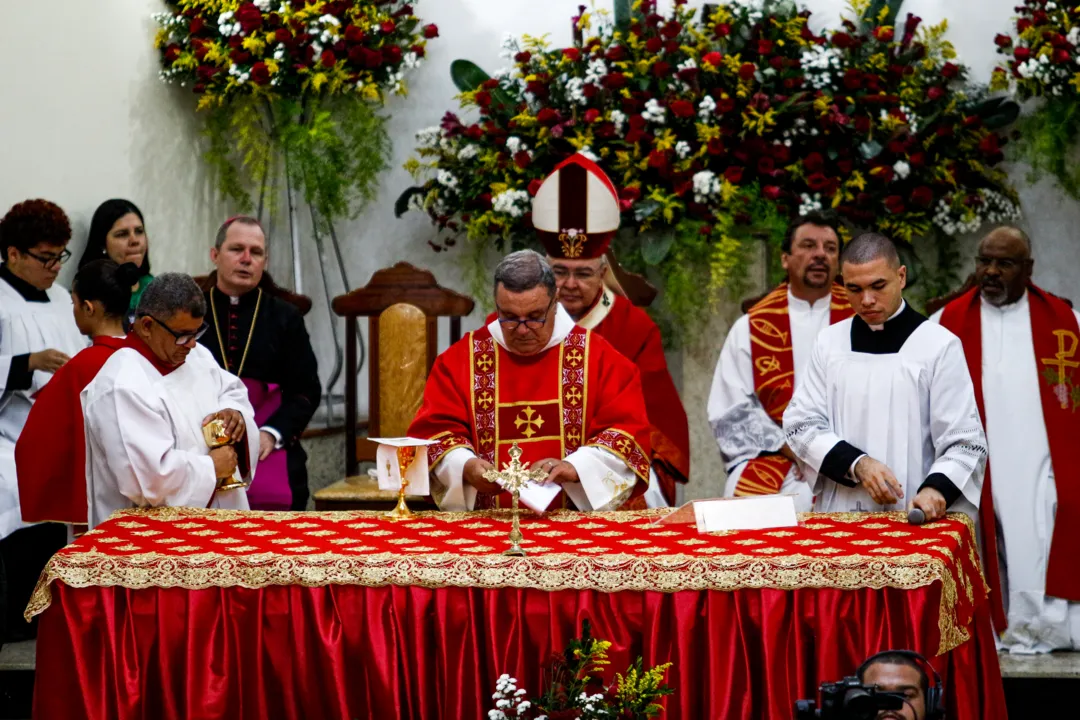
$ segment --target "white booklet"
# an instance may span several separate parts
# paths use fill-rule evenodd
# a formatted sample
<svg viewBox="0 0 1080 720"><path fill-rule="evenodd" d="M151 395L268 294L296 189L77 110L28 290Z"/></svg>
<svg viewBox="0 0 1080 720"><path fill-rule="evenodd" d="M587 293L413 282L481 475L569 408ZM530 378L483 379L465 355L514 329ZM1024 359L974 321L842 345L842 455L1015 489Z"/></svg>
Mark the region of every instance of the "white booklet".
<svg viewBox="0 0 1080 720"><path fill-rule="evenodd" d="M430 493L428 461L426 447L433 444L433 441L406 437L396 438L367 438L379 445L376 455L376 473L380 490L398 492L402 483L401 468L398 459L398 449L406 447L415 448L415 456L406 469L405 478L408 482L406 493L410 495L424 496Z"/></svg>
<svg viewBox="0 0 1080 720"><path fill-rule="evenodd" d="M692 501L659 519L655 524L695 523L699 532L712 532L734 530L753 530L798 526L798 521L795 506L795 495L785 494L730 498L718 498Z"/></svg>

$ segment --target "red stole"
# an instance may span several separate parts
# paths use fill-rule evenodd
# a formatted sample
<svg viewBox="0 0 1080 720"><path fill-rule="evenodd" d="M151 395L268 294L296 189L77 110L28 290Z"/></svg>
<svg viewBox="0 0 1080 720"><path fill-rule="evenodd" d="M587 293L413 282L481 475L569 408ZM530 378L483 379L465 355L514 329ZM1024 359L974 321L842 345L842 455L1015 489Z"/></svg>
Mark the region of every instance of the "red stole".
<svg viewBox="0 0 1080 720"><path fill-rule="evenodd" d="M87 521L87 506L83 414L80 395L115 351L126 345L125 338L96 337L92 346L81 351L55 373L52 378L38 393L16 445L15 454L22 517L25 522L57 522L86 525Z"/></svg>
<svg viewBox="0 0 1080 720"><path fill-rule="evenodd" d="M789 313L788 284L785 282L752 307L749 312L751 352L755 392L767 414L777 425L782 425L783 414L794 393L794 364ZM793 463L781 454L768 454L747 461L733 494L741 496L777 494ZM852 316L853 312L842 286L834 284L831 289L830 324L834 324Z"/></svg>
<svg viewBox="0 0 1080 720"><path fill-rule="evenodd" d="M1054 533L1052 538L1047 573L1046 594L1072 601L1080 601L1080 574L1076 570L1073 554L1080 545L1080 466L1070 456L1080 431L1080 374L1075 373L1080 364L1080 329L1072 309L1064 301L1029 284L1028 293L1035 358L1040 371L1040 392L1058 498ZM941 324L959 337L963 344L980 414L985 419L982 379L981 300L977 287L948 304L941 318ZM996 542L996 528L988 462L980 505L980 515L985 569L996 598L992 605L995 625L1001 630L1007 626L1002 604Z"/></svg>

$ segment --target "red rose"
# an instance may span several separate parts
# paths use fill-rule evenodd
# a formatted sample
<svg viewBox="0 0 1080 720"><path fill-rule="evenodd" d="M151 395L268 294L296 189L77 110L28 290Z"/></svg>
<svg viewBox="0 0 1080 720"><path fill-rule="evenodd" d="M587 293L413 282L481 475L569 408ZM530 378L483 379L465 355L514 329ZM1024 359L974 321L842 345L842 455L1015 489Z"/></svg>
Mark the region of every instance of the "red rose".
<svg viewBox="0 0 1080 720"><path fill-rule="evenodd" d="M1012 39L1009 35L1003 34L998 34L995 38L995 42L998 47L1002 48L1006 48L1012 45Z"/></svg>
<svg viewBox="0 0 1080 720"><path fill-rule="evenodd" d="M562 50L562 55L566 58L573 62L579 61L580 55L580 49L572 47L570 48L566 48Z"/></svg>
<svg viewBox="0 0 1080 720"><path fill-rule="evenodd" d="M234 15L235 19L241 26L243 34L250 34L262 26L262 12L252 3L244 3L239 6Z"/></svg>
<svg viewBox="0 0 1080 720"><path fill-rule="evenodd" d="M612 62L617 62L622 61L626 55L625 47L618 45L616 45L609 48L605 55L606 59Z"/></svg>
<svg viewBox="0 0 1080 720"><path fill-rule="evenodd" d="M285 44L290 44L293 40L293 36L291 32L284 28L280 28L275 31L275 39L278 43ZM363 34L361 30L361 38L358 42L362 42L363 38ZM356 26L350 26L351 29ZM355 29L359 31L359 28Z"/></svg>
<svg viewBox="0 0 1080 720"><path fill-rule="evenodd" d="M466 137L475 141L480 141L483 137L483 130L478 124L473 124L466 129L465 132Z"/></svg>
<svg viewBox="0 0 1080 720"><path fill-rule="evenodd" d="M336 58L334 52L328 49L323 51L320 57L320 61L322 65L328 68L333 67L336 62Z"/></svg>
<svg viewBox="0 0 1080 720"><path fill-rule="evenodd" d="M531 52L527 51L523 51L516 54L514 58L515 62L521 64L525 64L531 61Z"/></svg>
<svg viewBox="0 0 1080 720"><path fill-rule="evenodd" d="M205 25L205 21L200 17L197 16L191 20L189 24L189 34L195 35L204 29Z"/></svg>
<svg viewBox="0 0 1080 720"><path fill-rule="evenodd" d="M780 187L773 185L767 185L762 190L762 194L767 198L774 201L779 199L783 196L783 191Z"/></svg>
<svg viewBox="0 0 1080 720"><path fill-rule="evenodd" d="M896 195L891 195L886 197L884 202L886 209L889 213L896 214L902 213L905 209L904 202L902 196Z"/></svg>
<svg viewBox="0 0 1080 720"><path fill-rule="evenodd" d="M766 156L759 158L757 165L758 174L759 173L763 175L768 175L775 170L775 162L772 157Z"/></svg>
<svg viewBox="0 0 1080 720"><path fill-rule="evenodd" d="M596 122L600 117L600 111L594 108L590 108L585 112L584 117L584 121L589 124Z"/></svg>
<svg viewBox="0 0 1080 720"><path fill-rule="evenodd" d="M948 79L953 79L959 75L959 67L951 62L947 62L942 67L940 71L942 76Z"/></svg>
<svg viewBox="0 0 1080 720"><path fill-rule="evenodd" d="M1030 58L1031 52L1029 48L1022 46L1017 46L1014 51L1014 56L1018 61L1023 62Z"/></svg>
<svg viewBox="0 0 1080 720"><path fill-rule="evenodd" d="M1061 64L1068 63L1071 58L1069 51L1066 49L1057 49L1053 54L1052 58L1054 63Z"/></svg>
<svg viewBox="0 0 1080 720"><path fill-rule="evenodd" d="M181 50L179 45L175 44L171 44L165 49L164 56L165 61L171 64L180 56Z"/></svg>
<svg viewBox="0 0 1080 720"><path fill-rule="evenodd" d="M541 81L529 81L526 88L528 92L532 93L536 98L543 99L549 97L549 91L547 86Z"/></svg>
<svg viewBox="0 0 1080 720"><path fill-rule="evenodd" d="M710 155L721 155L724 151L724 147L722 141L717 138L711 138L707 144L707 150Z"/></svg>
<svg viewBox="0 0 1080 720"><path fill-rule="evenodd" d="M827 176L821 172L814 172L806 178L806 182L809 189L814 192L821 192L830 186L831 182Z"/></svg>
<svg viewBox="0 0 1080 720"><path fill-rule="evenodd" d="M869 133L871 126L871 121L869 117L862 115L855 118L854 125L857 132L861 134Z"/></svg>
<svg viewBox="0 0 1080 720"><path fill-rule="evenodd" d="M784 66L785 62L784 58L775 54L774 56L769 59L769 64L773 69L780 70Z"/></svg>
<svg viewBox="0 0 1080 720"><path fill-rule="evenodd" d="M481 88L487 90L493 90L499 87L499 80L492 78L490 78L482 83Z"/></svg>
<svg viewBox="0 0 1080 720"><path fill-rule="evenodd" d="M401 48L396 45L391 45L383 48L382 54L384 59L387 63L394 64L399 63L402 59L403 54Z"/></svg>
<svg viewBox="0 0 1080 720"><path fill-rule="evenodd" d="M735 99L731 97L722 97L717 99L717 112L721 114L732 112L735 108Z"/></svg>
<svg viewBox="0 0 1080 720"><path fill-rule="evenodd" d="M694 105L690 102L685 100L676 100L669 104L669 108L676 117L681 118L688 118L693 116L695 111Z"/></svg>
<svg viewBox="0 0 1080 720"><path fill-rule="evenodd" d="M756 68L752 63L743 63L739 70L739 76L741 80L748 81L754 77Z"/></svg>
<svg viewBox="0 0 1080 720"><path fill-rule="evenodd" d="M1022 18L1017 20L1017 31L1021 34L1031 27L1032 23L1030 19Z"/></svg>
<svg viewBox="0 0 1080 720"><path fill-rule="evenodd" d="M853 172L854 164L852 160L848 159L843 159L836 162L837 169L845 176L849 175Z"/></svg>
<svg viewBox="0 0 1080 720"><path fill-rule="evenodd" d="M646 49L649 54L654 55L660 52L663 47L663 40L659 37L651 37L646 42Z"/></svg>
<svg viewBox="0 0 1080 720"><path fill-rule="evenodd" d="M892 27L882 26L874 29L873 32L874 37L881 42L888 43L892 41L894 37L894 30Z"/></svg>
<svg viewBox="0 0 1080 720"><path fill-rule="evenodd" d="M668 22L667 22L661 30L663 36L669 39L673 39L678 36L682 29L681 24L673 20Z"/></svg>
<svg viewBox="0 0 1080 720"><path fill-rule="evenodd" d="M817 173L824 167L824 158L819 152L812 152L805 157L802 162L805 169L808 173Z"/></svg>
<svg viewBox="0 0 1080 720"><path fill-rule="evenodd" d="M665 43L664 49L667 54L673 54L679 51L680 45L677 41L671 40Z"/></svg>
<svg viewBox="0 0 1080 720"><path fill-rule="evenodd" d="M602 84L607 88L613 90L617 90L626 86L627 82L626 77L620 73L610 73L602 78Z"/></svg>
<svg viewBox="0 0 1080 720"><path fill-rule="evenodd" d="M945 91L942 87L938 86L933 86L927 91L927 95L928 99L932 101L936 101L940 99L945 95Z"/></svg>
<svg viewBox="0 0 1080 720"><path fill-rule="evenodd" d="M759 39L757 45L757 50L759 55L767 55L773 52L774 45L772 41L767 39Z"/></svg>
<svg viewBox="0 0 1080 720"><path fill-rule="evenodd" d="M599 89L595 84L589 83L582 87L582 94L588 99L592 99L599 93Z"/></svg>
<svg viewBox="0 0 1080 720"><path fill-rule="evenodd" d="M208 65L199 65L196 70L196 74L198 79L203 82L209 82L218 74L219 70L216 66Z"/></svg>
<svg viewBox="0 0 1080 720"><path fill-rule="evenodd" d="M872 169L871 174L884 184L888 184L894 179L894 172L892 168L886 165L881 165Z"/></svg>
<svg viewBox="0 0 1080 720"><path fill-rule="evenodd" d="M662 172L668 168L668 159L666 151L654 150L650 154L648 160L648 166Z"/></svg>
<svg viewBox="0 0 1080 720"><path fill-rule="evenodd" d="M363 66L368 69L376 69L382 64L383 58L382 53L376 50L368 48L362 48Z"/></svg>
<svg viewBox="0 0 1080 720"><path fill-rule="evenodd" d="M979 147L980 151L987 155L994 155L1000 151L1000 145L998 136L994 133L989 133L979 142Z"/></svg>
<svg viewBox="0 0 1080 720"><path fill-rule="evenodd" d="M732 184L738 184L742 181L744 170L744 168L739 166L729 166L724 172L725 179Z"/></svg>
<svg viewBox="0 0 1080 720"><path fill-rule="evenodd" d="M269 84L270 80L270 74L265 62L260 61L253 66L251 70L251 79L253 83L260 86Z"/></svg>
<svg viewBox="0 0 1080 720"><path fill-rule="evenodd" d="M423 30L424 38L431 39L439 37L439 30L436 24L429 24L424 26Z"/></svg>
<svg viewBox="0 0 1080 720"><path fill-rule="evenodd" d="M913 204L923 208L928 208L932 205L934 198L932 190L928 187L924 186L919 186L913 191L912 191L910 200Z"/></svg>
<svg viewBox="0 0 1080 720"><path fill-rule="evenodd" d="M364 32L359 26L353 25L349 25L345 31L345 39L347 43L354 44L362 43L367 38ZM282 40L282 32L288 37L291 37L286 30L277 30L277 37L279 41L284 42L287 40Z"/></svg>
<svg viewBox="0 0 1080 720"><path fill-rule="evenodd" d="M537 121L542 125L549 127L556 125L559 121L559 113L553 109L548 107L544 107L537 113Z"/></svg>
<svg viewBox="0 0 1080 720"><path fill-rule="evenodd" d="M531 163L531 157L527 151L519 151L513 155L513 160L516 166L520 169L524 169Z"/></svg>
<svg viewBox="0 0 1080 720"><path fill-rule="evenodd" d="M396 23L392 20L388 20L381 23L380 28L381 32L388 35L392 33L396 30Z"/></svg>
<svg viewBox="0 0 1080 720"><path fill-rule="evenodd" d="M862 87L862 78L863 74L859 69L851 68L846 71L843 77L843 83L845 88L849 90L856 90Z"/></svg>
<svg viewBox="0 0 1080 720"><path fill-rule="evenodd" d="M412 52L421 58L425 57L426 53L426 48L422 45L413 45L411 48L411 52Z"/></svg>
<svg viewBox="0 0 1080 720"><path fill-rule="evenodd" d="M542 184L542 180L538 179L535 179L530 182L528 187L528 191L531 196L535 197L539 190Z"/></svg>
<svg viewBox="0 0 1080 720"><path fill-rule="evenodd" d="M731 28L730 24L726 23L720 23L715 26L714 29L715 34L719 37L725 37L729 36L731 32Z"/></svg>
<svg viewBox="0 0 1080 720"><path fill-rule="evenodd" d="M836 48L844 49L852 46L857 43L852 36L846 33L840 32L835 32L832 37L832 43Z"/></svg>
<svg viewBox="0 0 1080 720"><path fill-rule="evenodd" d="M619 203L621 211L627 211L634 205L641 195L640 188L632 186L622 188L619 192Z"/></svg>
<svg viewBox="0 0 1080 720"><path fill-rule="evenodd" d="M475 93L475 100L478 106L482 108L489 108L492 102L492 97L489 91L482 90Z"/></svg>
<svg viewBox="0 0 1080 720"><path fill-rule="evenodd" d="M776 144L771 149L773 157L777 163L782 165L789 162L791 153L789 148L782 144Z"/></svg>
<svg viewBox="0 0 1080 720"><path fill-rule="evenodd" d="M1040 11L1035 12L1032 18L1033 23L1036 25L1044 25L1049 22L1049 18L1046 12L1042 10L1038 10Z"/></svg>
<svg viewBox="0 0 1080 720"><path fill-rule="evenodd" d="M663 77L669 74L673 67L665 61L661 60L654 64L652 70L655 77Z"/></svg>
<svg viewBox="0 0 1080 720"><path fill-rule="evenodd" d="M937 137L951 137L954 133L953 128L950 126L940 126L936 131Z"/></svg>
<svg viewBox="0 0 1080 720"><path fill-rule="evenodd" d="M909 165L913 168L922 168L925 164L925 153L920 151L912 154L909 156L908 161Z"/></svg>
<svg viewBox="0 0 1080 720"><path fill-rule="evenodd" d="M703 62L708 64L715 68L719 68L723 59L723 55L720 52L714 51L706 54L702 57Z"/></svg>

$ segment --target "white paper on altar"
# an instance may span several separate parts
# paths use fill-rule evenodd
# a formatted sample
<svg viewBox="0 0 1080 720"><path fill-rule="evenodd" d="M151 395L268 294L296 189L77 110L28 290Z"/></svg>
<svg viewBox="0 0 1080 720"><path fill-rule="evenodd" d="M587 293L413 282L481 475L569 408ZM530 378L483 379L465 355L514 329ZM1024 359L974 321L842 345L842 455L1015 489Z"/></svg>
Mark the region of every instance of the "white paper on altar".
<svg viewBox="0 0 1080 720"><path fill-rule="evenodd" d="M555 483L538 483L529 481L519 492L519 501L534 512L543 513L560 492L561 486Z"/></svg>
<svg viewBox="0 0 1080 720"><path fill-rule="evenodd" d="M367 438L371 441L379 444L376 455L376 473L380 490L398 493L402 483L401 472L397 454L398 448L405 447L423 448L434 443L432 441L405 437L398 438ZM418 449L415 457L408 467L405 478L408 483L406 491L408 495L424 496L430 494L428 459L426 450Z"/></svg>
<svg viewBox="0 0 1080 720"><path fill-rule="evenodd" d="M754 530L797 526L798 522L795 506L796 494L784 494L751 497L721 498L692 501L661 518L654 524L695 523L699 532L712 532L734 530Z"/></svg>

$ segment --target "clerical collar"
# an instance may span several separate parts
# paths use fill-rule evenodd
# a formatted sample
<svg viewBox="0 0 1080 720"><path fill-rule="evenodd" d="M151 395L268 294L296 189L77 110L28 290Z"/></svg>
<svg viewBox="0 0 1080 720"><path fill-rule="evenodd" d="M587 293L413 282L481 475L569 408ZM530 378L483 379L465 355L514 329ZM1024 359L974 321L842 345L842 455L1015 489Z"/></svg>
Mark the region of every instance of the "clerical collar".
<svg viewBox="0 0 1080 720"><path fill-rule="evenodd" d="M258 287L239 296L233 296L223 291L215 285L213 291L223 298L227 298L231 306L248 306L254 304L256 298L258 294Z"/></svg>
<svg viewBox="0 0 1080 720"><path fill-rule="evenodd" d="M180 368L183 364L174 366L166 363L159 359L146 342L133 331L125 338L124 347L130 348L136 351L140 354L163 376L167 375Z"/></svg>
<svg viewBox="0 0 1080 720"><path fill-rule="evenodd" d="M894 354L900 351L907 340L922 323L926 321L926 317L920 314L903 302L900 309L878 330L873 329L857 315L853 318L850 335L852 352L872 354Z"/></svg>
<svg viewBox="0 0 1080 720"><path fill-rule="evenodd" d="M606 286L604 286L593 303L583 316L576 321L577 325L586 329L594 329L605 319L612 309L615 300L613 291Z"/></svg>
<svg viewBox="0 0 1080 720"><path fill-rule="evenodd" d="M552 335L545 347L535 355L538 355L562 343L573 329L575 325L574 321L561 305L556 302L555 307L556 313ZM511 352L507 347L503 330L497 317L487 327L493 338L504 349Z"/></svg>
<svg viewBox="0 0 1080 720"><path fill-rule="evenodd" d="M47 292L39 289L22 279L18 277L11 271L6 263L0 264L0 277L5 281L28 302L36 302L45 303L50 302Z"/></svg>

